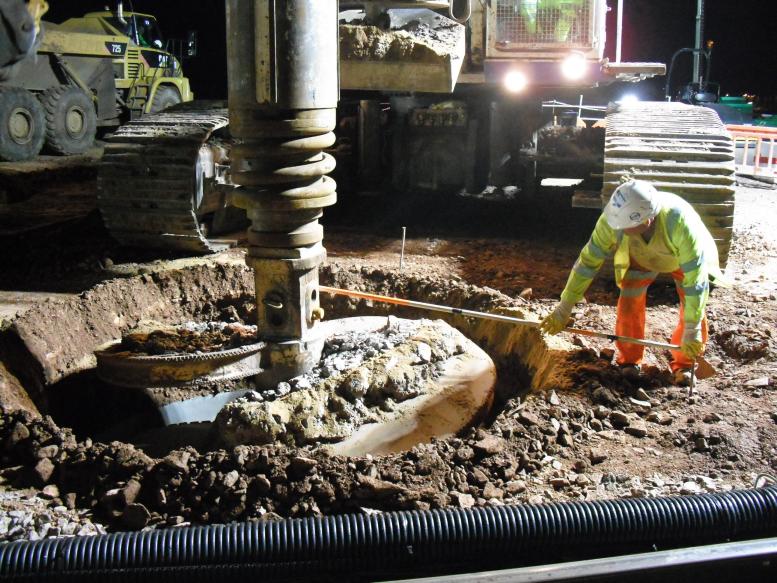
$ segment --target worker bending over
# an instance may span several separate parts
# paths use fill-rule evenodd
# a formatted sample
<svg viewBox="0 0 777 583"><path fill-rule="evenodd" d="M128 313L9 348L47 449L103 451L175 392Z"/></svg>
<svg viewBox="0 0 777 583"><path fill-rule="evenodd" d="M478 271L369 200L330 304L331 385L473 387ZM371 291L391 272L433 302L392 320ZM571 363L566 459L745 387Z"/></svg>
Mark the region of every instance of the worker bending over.
<svg viewBox="0 0 777 583"><path fill-rule="evenodd" d="M703 353L708 336L705 308L709 296L710 280L723 281L716 245L711 235L692 206L677 195L657 191L649 182L632 181L620 186L614 193L597 223L591 238L580 254L572 270L558 306L541 323L541 329L548 334L556 334L566 327L574 305L580 301L608 255L613 252L616 282L621 290L617 310L616 335L644 339L646 299L647 289L660 273L668 273L674 279L680 299L679 321L672 337L672 343L681 346L680 351L672 351L671 367L675 384L688 386L695 359ZM631 343L616 342L618 353L617 361L626 374L635 375L639 373L645 347Z"/></svg>

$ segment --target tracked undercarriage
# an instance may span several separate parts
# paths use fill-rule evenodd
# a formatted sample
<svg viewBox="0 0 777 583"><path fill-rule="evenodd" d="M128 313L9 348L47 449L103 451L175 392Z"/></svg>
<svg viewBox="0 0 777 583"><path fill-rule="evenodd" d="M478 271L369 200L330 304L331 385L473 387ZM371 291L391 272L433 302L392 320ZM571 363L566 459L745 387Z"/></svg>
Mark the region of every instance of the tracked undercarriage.
<svg viewBox="0 0 777 583"><path fill-rule="evenodd" d="M726 264L732 240L735 199L735 182L734 143L716 112L708 108L691 106L679 103L645 102L637 104L616 104L608 111L604 163L603 203L607 202L613 192L624 179L638 179L650 181L659 189L679 195L694 206L717 243L722 266Z"/></svg>
<svg viewBox="0 0 777 583"><path fill-rule="evenodd" d="M214 238L214 234L241 229L243 219L234 207L229 207L226 172L228 165L227 110L220 103L194 102L157 114L149 115L122 127L108 141L98 177L98 203L107 229L120 243L131 246L167 249L199 254L217 251L229 245L229 240Z"/></svg>

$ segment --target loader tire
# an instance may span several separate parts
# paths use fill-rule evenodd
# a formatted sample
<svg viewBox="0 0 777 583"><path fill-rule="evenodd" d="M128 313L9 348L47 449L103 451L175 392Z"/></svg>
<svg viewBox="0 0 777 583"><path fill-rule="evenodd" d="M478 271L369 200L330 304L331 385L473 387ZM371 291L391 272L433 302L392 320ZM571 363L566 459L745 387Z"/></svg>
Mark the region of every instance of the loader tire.
<svg viewBox="0 0 777 583"><path fill-rule="evenodd" d="M80 88L66 85L62 85L48 89L40 95L40 101L45 111L46 125L46 150L50 153L60 155L75 155L84 153L93 146L96 134L97 123L95 107L90 97Z"/></svg>
<svg viewBox="0 0 777 583"><path fill-rule="evenodd" d="M45 120L44 111L40 103L32 93L22 88L10 87L1 87L0 92L0 160L7 161L19 161L30 160L38 155L42 147L45 137Z"/></svg>
<svg viewBox="0 0 777 583"><path fill-rule="evenodd" d="M181 96L176 88L171 86L160 86L157 90L153 98L150 110L150 113L158 113L166 109L182 102Z"/></svg>

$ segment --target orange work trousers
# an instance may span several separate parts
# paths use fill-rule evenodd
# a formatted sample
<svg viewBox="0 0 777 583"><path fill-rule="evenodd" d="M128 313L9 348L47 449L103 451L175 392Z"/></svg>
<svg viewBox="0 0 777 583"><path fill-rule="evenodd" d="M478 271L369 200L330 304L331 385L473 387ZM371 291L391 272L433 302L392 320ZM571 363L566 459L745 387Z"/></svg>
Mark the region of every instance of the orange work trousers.
<svg viewBox="0 0 777 583"><path fill-rule="evenodd" d="M644 339L647 289L659 273L647 271L632 262L621 284L621 289L617 309L616 334L640 339ZM618 353L617 361L619 365L630 364L640 365L643 358L645 347L633 343L616 342ZM683 272L678 270L670 274L674 280L680 301L679 320L671 339L672 344L681 345L684 331L684 318L685 294L682 288ZM672 350L671 370L690 369L694 363L681 352ZM708 338L708 326L705 314L702 319L702 339L706 345Z"/></svg>

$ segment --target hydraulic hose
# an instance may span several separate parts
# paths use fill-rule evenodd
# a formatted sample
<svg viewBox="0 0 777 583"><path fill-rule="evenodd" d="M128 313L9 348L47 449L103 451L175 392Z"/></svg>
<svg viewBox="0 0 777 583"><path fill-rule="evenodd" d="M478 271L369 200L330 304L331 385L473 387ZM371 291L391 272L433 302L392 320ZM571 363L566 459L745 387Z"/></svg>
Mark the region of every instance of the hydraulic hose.
<svg viewBox="0 0 777 583"><path fill-rule="evenodd" d="M171 529L80 538L65 538L0 544L0 580L186 581L241 580L349 580L372 580L405 574L435 574L512 567L610 555L624 550L639 551L762 537L777 534L777 488L771 487L685 497L637 498L606 501L497 506L486 508L377 513Z"/></svg>

